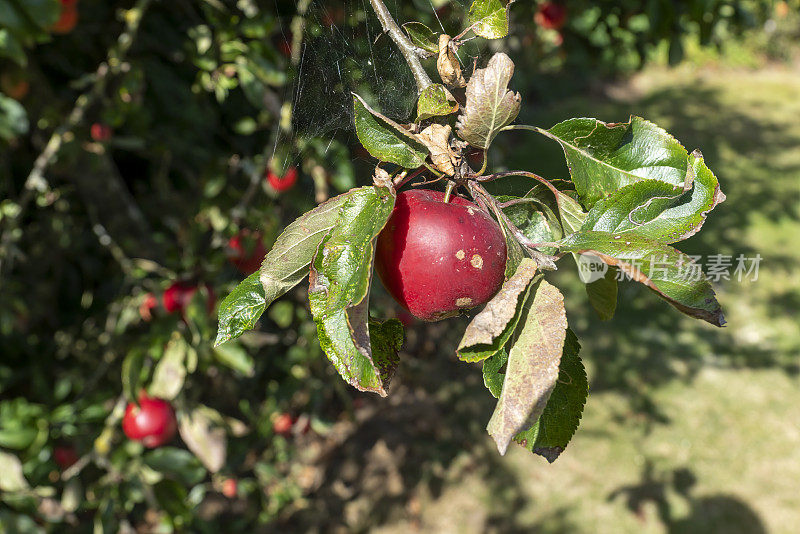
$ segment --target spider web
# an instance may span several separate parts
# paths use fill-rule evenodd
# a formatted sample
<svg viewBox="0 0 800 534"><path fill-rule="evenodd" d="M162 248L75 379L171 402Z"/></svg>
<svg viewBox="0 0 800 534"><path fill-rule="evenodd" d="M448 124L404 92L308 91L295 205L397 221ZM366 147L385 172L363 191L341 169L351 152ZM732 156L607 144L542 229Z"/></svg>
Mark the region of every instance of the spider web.
<svg viewBox="0 0 800 534"><path fill-rule="evenodd" d="M292 104L292 136L296 139L322 138L330 143L335 137L347 144L355 137L353 125L353 92L357 93L383 114L399 122L409 122L416 104L417 86L409 68L398 48L383 30L368 0L348 0L334 1L312 0L303 16L304 24L299 60L291 72L291 81L288 97ZM447 28L452 33L460 28L443 26L435 12L434 2L441 6L441 0L414 0L413 5L419 17L411 20L400 8L411 3L407 0L383 0L399 25L412 20L419 20L438 33ZM481 54L478 48L463 47L461 55L464 60L465 72L471 70L472 57ZM291 40L292 24L282 20L281 30L286 39ZM457 10L465 9L464 2L448 2ZM435 74L434 60L426 63L431 76Z"/></svg>

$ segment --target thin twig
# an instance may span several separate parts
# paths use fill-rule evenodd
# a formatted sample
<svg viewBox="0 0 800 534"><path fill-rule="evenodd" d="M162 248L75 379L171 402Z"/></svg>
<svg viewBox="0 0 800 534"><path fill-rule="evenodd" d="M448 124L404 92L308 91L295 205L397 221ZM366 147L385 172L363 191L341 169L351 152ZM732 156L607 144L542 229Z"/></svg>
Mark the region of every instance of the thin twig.
<svg viewBox="0 0 800 534"><path fill-rule="evenodd" d="M371 5L379 20L383 29L395 43L404 57L415 79L418 88L418 92L421 93L433 83L421 63L420 57L424 52L414 45L411 41L403 32L394 20L382 0L370 0Z"/></svg>

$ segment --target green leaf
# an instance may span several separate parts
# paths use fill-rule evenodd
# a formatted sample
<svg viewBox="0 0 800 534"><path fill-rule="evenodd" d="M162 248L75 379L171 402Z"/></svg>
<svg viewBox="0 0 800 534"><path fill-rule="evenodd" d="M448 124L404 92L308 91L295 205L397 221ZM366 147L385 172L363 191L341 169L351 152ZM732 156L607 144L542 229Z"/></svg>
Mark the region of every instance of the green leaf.
<svg viewBox="0 0 800 534"><path fill-rule="evenodd" d="M602 278L589 283L585 285L590 304L601 320L607 321L614 317L617 301L618 286L615 269L608 269Z"/></svg>
<svg viewBox="0 0 800 534"><path fill-rule="evenodd" d="M583 204L589 209L599 200L623 187L642 180L659 180L674 185L683 185L687 174L688 154L684 147L665 131L652 123L638 117L631 117L628 123L605 123L596 119L586 118L571 119L555 125L549 130L538 130L543 134L559 142L563 147L573 182Z"/></svg>
<svg viewBox="0 0 800 534"><path fill-rule="evenodd" d="M468 82L466 90L466 104L463 112L458 118L456 125L458 135L474 147L487 149L499 131L518 117L521 104L521 96L507 89L514 72L514 63L505 53L495 53L485 68L476 70Z"/></svg>
<svg viewBox="0 0 800 534"><path fill-rule="evenodd" d="M580 346L574 333L568 328L560 361L558 379L539 420L529 429L516 435L513 440L531 451L544 457L551 463L562 453L578 428L588 394L588 381L583 364L579 356Z"/></svg>
<svg viewBox="0 0 800 534"><path fill-rule="evenodd" d="M149 390L150 395L156 397L167 400L173 400L182 389L187 372L185 362L188 346L183 337L176 333L172 336L155 368L152 381Z"/></svg>
<svg viewBox="0 0 800 534"><path fill-rule="evenodd" d="M482 368L484 383L494 397L499 398L501 394L506 372L506 368L508 360L508 352L505 347L501 347L501 349L488 359L484 360Z"/></svg>
<svg viewBox="0 0 800 534"><path fill-rule="evenodd" d="M352 190L329 200L303 215L290 224L278 238L272 248L265 257L260 271L251 275L234 289L221 303L219 309L219 328L215 344L217 346L239 336L245 331L253 328L265 309L277 298L284 294L307 276L311 260L322 239L335 223L341 207L357 190Z"/></svg>
<svg viewBox="0 0 800 534"><path fill-rule="evenodd" d="M197 458L193 454L188 451L172 447L161 447L146 453L143 458L145 464L152 469L171 477L184 484L190 486L201 482L206 476L206 471Z"/></svg>
<svg viewBox="0 0 800 534"><path fill-rule="evenodd" d="M18 35L23 35L28 32L34 33L34 29L25 18L24 14L20 11L8 0L0 0L0 27L4 27L9 29L14 33Z"/></svg>
<svg viewBox="0 0 800 534"><path fill-rule="evenodd" d="M370 342L372 350L372 360L379 371L384 384L388 385L399 363L399 357L398 353L402 347L404 340L404 330L401 322L396 319L390 319L382 323L372 320L369 321L369 330Z"/></svg>
<svg viewBox="0 0 800 534"><path fill-rule="evenodd" d="M427 119L437 116L444 116L449 115L458 111L459 106L450 92L443 84L434 84L427 87L420 95L417 105L417 117L416 122L420 122Z"/></svg>
<svg viewBox="0 0 800 534"><path fill-rule="evenodd" d="M6 427L4 423L4 427L0 429L0 446L11 449L20 450L28 448L34 441L38 434L37 428L25 428L16 426Z"/></svg>
<svg viewBox="0 0 800 534"><path fill-rule="evenodd" d="M0 490L7 492L17 492L29 489L29 485L23 473L22 465L18 457L6 452L0 451L0 472L3 476L0 476Z"/></svg>
<svg viewBox="0 0 800 534"><path fill-rule="evenodd" d="M578 230L584 223L587 216L577 201L560 190L556 198L559 209L559 215L565 235L568 235Z"/></svg>
<svg viewBox="0 0 800 534"><path fill-rule="evenodd" d="M353 94L354 100L355 121L356 133L363 147L374 157L383 162L394 163L406 168L418 168L423 164L428 154L426 147L409 132L397 123L370 108L359 95Z"/></svg>
<svg viewBox="0 0 800 534"><path fill-rule="evenodd" d="M685 182L681 187L657 180L643 180L621 188L595 204L582 227L586 231L603 231L624 234L631 232L667 244L690 238L702 227L708 213L717 205L725 200L725 195L721 192L718 180L705 164L699 150L689 156Z"/></svg>
<svg viewBox="0 0 800 534"><path fill-rule="evenodd" d="M215 422L216 417L210 417L208 413L213 411L201 405L188 413L179 413L179 434L187 446L202 463L209 472L216 473L225 465L227 453L227 436L224 427Z"/></svg>
<svg viewBox="0 0 800 534"><path fill-rule="evenodd" d="M536 197L533 190L530 196L523 197L530 201L514 204L502 209L511 222L529 239L534 243L545 242L555 242L563 237L563 231L558 217L548 204ZM540 251L550 255L556 252L554 248L544 247ZM498 197L498 201L505 202L505 198Z"/></svg>
<svg viewBox="0 0 800 534"><path fill-rule="evenodd" d="M374 241L388 219L394 206L394 192L387 188L374 186L358 189L342 208L338 220L320 245L312 263L312 268L309 278L309 299L321 346L342 377L359 390L376 392L385 397L389 376L382 375L373 357L368 320L369 293L374 255Z"/></svg>
<svg viewBox="0 0 800 534"><path fill-rule="evenodd" d="M508 35L509 31L508 8L499 0L475 0L469 9L468 18L468 24L473 27L474 33L487 39L495 39L502 38Z"/></svg>
<svg viewBox="0 0 800 534"><path fill-rule="evenodd" d="M17 39L6 29L0 29L0 57L5 57L10 59L22 67L25 67L27 63L27 58L21 45Z"/></svg>
<svg viewBox="0 0 800 534"><path fill-rule="evenodd" d="M689 257L673 248L643 237L631 232L624 235L606 232L580 231L569 236L559 243L562 251L593 255L609 265L617 267L635 280L646 285L664 299L685 314L704 320L716 326L723 326L725 322L721 308L715 297L714 291L700 269Z"/></svg>
<svg viewBox="0 0 800 534"><path fill-rule="evenodd" d="M254 375L254 360L244 347L233 341L229 341L221 345L215 346L213 350L216 358L220 363L244 376L251 377Z"/></svg>
<svg viewBox="0 0 800 534"><path fill-rule="evenodd" d="M146 356L145 352L134 348L126 356L122 363L122 367L121 371L123 391L127 399L131 402L138 398L138 394L141 384L141 376Z"/></svg>
<svg viewBox="0 0 800 534"><path fill-rule="evenodd" d="M59 0L25 0L18 3L34 23L42 29L47 29L57 22L60 16L62 8Z"/></svg>
<svg viewBox="0 0 800 534"><path fill-rule="evenodd" d="M559 361L562 355L567 326L563 297L557 289L543 279L538 286L519 335L509 353L505 377L498 403L487 426L487 431L495 441L501 455L505 454L509 443L516 434L536 421L542 413L558 378Z"/></svg>
<svg viewBox="0 0 800 534"><path fill-rule="evenodd" d="M438 35L424 24L419 22L410 22L402 25L403 28L414 45L430 53L438 53L439 49L438 44Z"/></svg>
<svg viewBox="0 0 800 534"><path fill-rule="evenodd" d="M24 107L18 102L0 93L0 138L8 141L27 133L29 128L29 121Z"/></svg>
<svg viewBox="0 0 800 534"><path fill-rule="evenodd" d="M505 282L500 290L485 307L482 311L475 316L466 329L457 350L458 357L463 361L472 362L481 361L494 355L506 344L515 330L523 312L522 305L537 271L537 263L529 258L524 258L521 262L514 275Z"/></svg>

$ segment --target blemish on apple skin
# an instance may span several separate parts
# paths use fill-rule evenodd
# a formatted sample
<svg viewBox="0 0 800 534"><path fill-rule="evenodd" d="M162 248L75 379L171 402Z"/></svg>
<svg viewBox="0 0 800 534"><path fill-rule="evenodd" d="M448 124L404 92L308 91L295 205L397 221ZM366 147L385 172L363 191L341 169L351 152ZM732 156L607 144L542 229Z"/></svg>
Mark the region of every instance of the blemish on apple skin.
<svg viewBox="0 0 800 534"><path fill-rule="evenodd" d="M472 303L472 299L468 297L462 297L457 299L456 300L456 306L459 307L467 307L471 305Z"/></svg>
<svg viewBox="0 0 800 534"><path fill-rule="evenodd" d="M455 255L458 260L463 260L465 257L465 252L462 248L461 250L458 250Z"/></svg>
<svg viewBox="0 0 800 534"><path fill-rule="evenodd" d="M471 257L470 263L473 267L477 269L482 269L484 263L483 259L480 255L476 254Z"/></svg>

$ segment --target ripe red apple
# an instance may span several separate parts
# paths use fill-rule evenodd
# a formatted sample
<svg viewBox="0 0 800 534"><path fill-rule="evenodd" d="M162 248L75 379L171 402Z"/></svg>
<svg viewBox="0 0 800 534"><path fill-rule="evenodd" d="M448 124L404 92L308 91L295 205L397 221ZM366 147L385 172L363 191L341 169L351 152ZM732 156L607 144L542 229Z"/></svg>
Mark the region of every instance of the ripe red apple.
<svg viewBox="0 0 800 534"><path fill-rule="evenodd" d="M294 417L288 413L282 413L277 416L273 422L273 431L277 434L287 436L291 431L295 421Z"/></svg>
<svg viewBox="0 0 800 534"><path fill-rule="evenodd" d="M189 282L177 281L167 287L162 296L163 305L166 311L170 313L183 313L186 307L191 301L198 289L197 285ZM206 284L206 289L208 293L208 300L207 305L209 314L213 313L215 302L215 295L212 288Z"/></svg>
<svg viewBox="0 0 800 534"><path fill-rule="evenodd" d="M142 394L139 399L139 407L134 403L128 403L122 422L123 431L129 439L140 442L148 448L156 448L170 441L176 433L177 423L174 411L170 403L162 399L152 398Z"/></svg>
<svg viewBox="0 0 800 534"><path fill-rule="evenodd" d="M235 478L227 478L223 483L222 488L222 492L225 497L229 498L233 498L237 496L238 490L238 486L237 482Z"/></svg>
<svg viewBox="0 0 800 534"><path fill-rule="evenodd" d="M7 96L15 100L20 101L29 93L30 85L28 81L25 77L22 71L11 72L7 71L2 73L0 76L0 90Z"/></svg>
<svg viewBox="0 0 800 534"><path fill-rule="evenodd" d="M59 467L64 470L75 464L80 459L74 448L67 446L56 446L53 451L53 456L54 460Z"/></svg>
<svg viewBox="0 0 800 534"><path fill-rule="evenodd" d="M566 21L567 17L567 11L564 5L554 2L545 2L539 6L534 16L534 21L543 28L548 29L558 29L562 28Z"/></svg>
<svg viewBox="0 0 800 534"><path fill-rule="evenodd" d="M259 269L267 250L263 243L260 233L244 229L238 233L229 240L228 246L230 250L229 261L241 272L248 275Z"/></svg>
<svg viewBox="0 0 800 534"><path fill-rule="evenodd" d="M62 9L59 19L50 27L50 31L55 34L66 34L72 31L77 24L78 20L77 2L62 2Z"/></svg>
<svg viewBox="0 0 800 534"><path fill-rule="evenodd" d="M289 167L283 176L279 176L270 169L267 170L267 182L276 192L284 192L290 189L295 185L299 173L295 167Z"/></svg>
<svg viewBox="0 0 800 534"><path fill-rule="evenodd" d="M93 140L97 142L103 143L109 141L111 138L113 133L111 127L106 124L102 123L93 123L90 128L90 134Z"/></svg>
<svg viewBox="0 0 800 534"><path fill-rule="evenodd" d="M461 310L481 305L491 299L503 284L506 258L506 246L503 234L498 224L475 204L461 197L453 196L448 203L444 203L444 193L418 189L399 193L394 210L377 241L376 254L376 270L389 293L414 316L427 321L435 321L455 315Z"/></svg>
<svg viewBox="0 0 800 534"><path fill-rule="evenodd" d="M139 306L139 312L140 316L144 321L148 321L152 320L153 316L153 311L158 305L158 300L153 293L147 293Z"/></svg>

